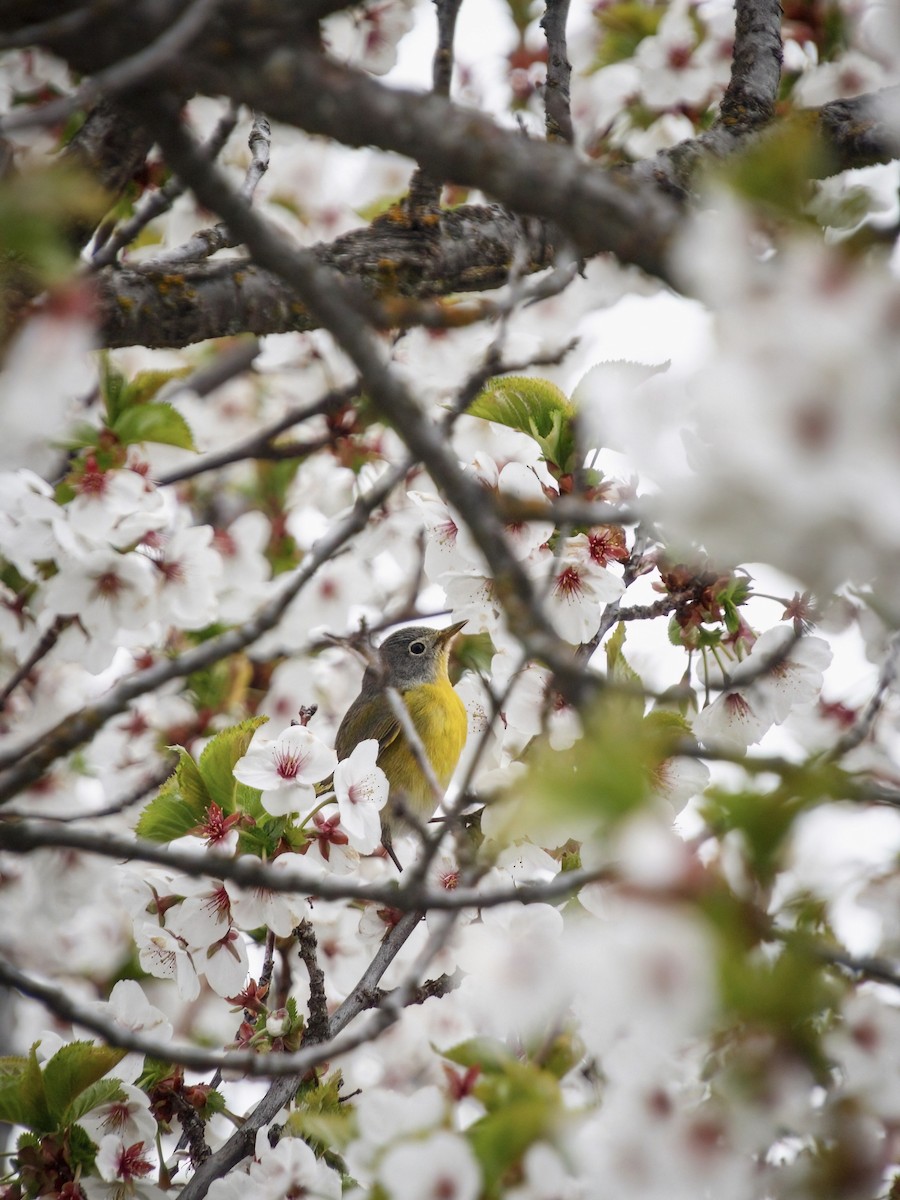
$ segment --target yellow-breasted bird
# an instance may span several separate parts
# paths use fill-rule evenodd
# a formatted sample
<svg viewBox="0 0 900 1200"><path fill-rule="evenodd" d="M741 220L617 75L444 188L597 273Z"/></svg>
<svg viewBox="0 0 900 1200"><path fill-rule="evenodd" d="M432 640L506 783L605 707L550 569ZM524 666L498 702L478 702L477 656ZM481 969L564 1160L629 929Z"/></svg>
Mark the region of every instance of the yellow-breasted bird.
<svg viewBox="0 0 900 1200"><path fill-rule="evenodd" d="M398 869L403 870L392 849L392 833L403 829L402 812L405 808L421 822L428 821L441 801L415 754L388 699L387 689L394 689L402 699L441 790L447 787L464 746L467 732L466 710L448 678L449 644L466 622L462 621L440 630L417 625L402 629L388 637L377 650L377 660L366 668L360 692L343 718L336 736L335 747L339 761L347 757L362 740L375 739L380 744L376 763L386 773L391 793L382 815L382 843Z"/></svg>

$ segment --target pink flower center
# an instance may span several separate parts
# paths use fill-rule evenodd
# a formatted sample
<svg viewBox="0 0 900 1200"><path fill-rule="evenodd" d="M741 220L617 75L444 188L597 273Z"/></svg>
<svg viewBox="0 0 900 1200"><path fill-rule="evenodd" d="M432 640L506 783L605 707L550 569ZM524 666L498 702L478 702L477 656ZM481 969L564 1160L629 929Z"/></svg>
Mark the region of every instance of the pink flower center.
<svg viewBox="0 0 900 1200"><path fill-rule="evenodd" d="M564 569L556 578L553 591L564 598L579 595L583 592L583 588L581 574L576 567L571 566Z"/></svg>
<svg viewBox="0 0 900 1200"><path fill-rule="evenodd" d="M305 754L298 752L290 752L282 750L277 753L275 765L278 775L285 780L291 780L295 779L307 761Z"/></svg>

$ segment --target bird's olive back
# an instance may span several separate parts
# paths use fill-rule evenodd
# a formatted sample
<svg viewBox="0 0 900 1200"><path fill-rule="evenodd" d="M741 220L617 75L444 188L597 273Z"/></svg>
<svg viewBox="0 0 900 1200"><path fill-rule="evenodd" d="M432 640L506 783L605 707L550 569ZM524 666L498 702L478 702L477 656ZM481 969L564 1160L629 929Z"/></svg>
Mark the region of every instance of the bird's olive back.
<svg viewBox="0 0 900 1200"><path fill-rule="evenodd" d="M442 631L424 627L409 627L394 633L383 642L378 651L379 668L367 668L363 685L363 691L379 689L389 686L402 692L422 684L434 682L441 676L446 655L446 645L441 640Z"/></svg>

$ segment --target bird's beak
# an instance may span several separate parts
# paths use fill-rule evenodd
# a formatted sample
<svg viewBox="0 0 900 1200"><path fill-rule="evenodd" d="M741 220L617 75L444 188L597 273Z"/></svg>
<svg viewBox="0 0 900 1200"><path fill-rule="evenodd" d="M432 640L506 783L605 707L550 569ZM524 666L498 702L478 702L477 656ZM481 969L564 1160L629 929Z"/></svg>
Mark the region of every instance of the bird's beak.
<svg viewBox="0 0 900 1200"><path fill-rule="evenodd" d="M462 620L440 631L436 640L438 645L442 646L447 645L460 630L467 624L467 620Z"/></svg>

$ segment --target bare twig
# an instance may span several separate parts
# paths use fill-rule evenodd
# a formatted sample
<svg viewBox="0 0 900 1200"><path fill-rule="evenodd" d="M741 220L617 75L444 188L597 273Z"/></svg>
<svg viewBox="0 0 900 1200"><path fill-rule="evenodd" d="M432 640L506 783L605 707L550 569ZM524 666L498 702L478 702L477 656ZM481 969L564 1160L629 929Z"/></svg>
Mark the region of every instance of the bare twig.
<svg viewBox="0 0 900 1200"><path fill-rule="evenodd" d="M92 255L88 270L96 271L114 262L120 251L129 245L150 222L170 209L175 200L183 193L184 189L179 178L173 176L160 188L145 195L129 219L121 223ZM215 129L203 146L203 151L210 160L214 160L224 147L237 122L238 107L232 104L219 120Z"/></svg>
<svg viewBox="0 0 900 1200"><path fill-rule="evenodd" d="M270 426L228 449L205 456L196 462L169 472L159 479L160 486L173 484L212 470L220 469L240 461L260 457L273 457L273 439L290 428L315 416L339 409L360 392L358 382L343 388L333 390L319 400L308 405L295 407ZM303 452L309 452L329 442L327 437L323 442L308 445Z"/></svg>
<svg viewBox="0 0 900 1200"><path fill-rule="evenodd" d="M886 654L874 693L865 708L854 723L838 740L827 756L829 760L837 760L861 744L871 733L888 693L895 685L900 665L900 632L896 632L890 637Z"/></svg>
<svg viewBox="0 0 900 1200"><path fill-rule="evenodd" d="M70 37L96 17L93 4L87 3L68 12L22 28L15 33L7 34L0 37L0 51L25 48L35 45L52 42L58 38Z"/></svg>
<svg viewBox="0 0 900 1200"><path fill-rule="evenodd" d="M237 243L223 223L197 231L186 243L153 257L145 265L152 269L166 269L196 262L211 256L220 250L232 247ZM268 169L271 131L267 117L256 113L248 140L252 157L240 189L241 196L247 203L251 202L257 185Z"/></svg>
<svg viewBox="0 0 900 1200"><path fill-rule="evenodd" d="M151 772L128 793L103 808L86 813L82 812L45 816L40 819L49 822L57 822L67 824L78 821L88 821L93 822L109 816L115 816L138 804L159 788L171 776L174 764L172 760L167 758L157 769ZM13 808L5 808L3 814L3 819L22 817L25 820L33 816L33 812L19 812Z"/></svg>
<svg viewBox="0 0 900 1200"><path fill-rule="evenodd" d="M547 140L573 144L574 136L570 108L570 85L571 67L567 59L566 25L570 0L547 0L546 10L540 22L546 37L548 54L547 71L544 95Z"/></svg>
<svg viewBox="0 0 900 1200"><path fill-rule="evenodd" d="M437 14L438 37L432 65L432 90L435 95L449 97L451 88L454 54L453 47L457 17L462 0L434 0ZM413 219L419 214L438 207L442 186L442 180L431 176L421 168L417 168L412 177L406 203L407 211Z"/></svg>
<svg viewBox="0 0 900 1200"><path fill-rule="evenodd" d="M50 102L40 107L5 116L0 123L0 129L7 131L49 126L65 120L78 109L89 108L102 97L108 97L141 85L163 68L199 35L221 0L194 0L180 17L153 42L134 55L124 59L88 79L74 94Z"/></svg>
<svg viewBox="0 0 900 1200"><path fill-rule="evenodd" d="M248 145L251 152L251 159L241 189L241 195L246 202L251 202L257 186L269 167L271 136L271 128L268 119L261 113L256 112L248 139Z"/></svg>
<svg viewBox="0 0 900 1200"><path fill-rule="evenodd" d="M310 988L309 1009L308 1019L303 1037L303 1045L320 1044L328 1040L330 1034L324 972L318 963L316 935L312 923L305 919L294 931L297 941L299 953L308 974Z"/></svg>
<svg viewBox="0 0 900 1200"><path fill-rule="evenodd" d="M29 675L32 671L52 650L61 635L76 619L72 616L58 616L41 637L30 654L14 673L0 691L0 713L4 709L12 693Z"/></svg>
<svg viewBox="0 0 900 1200"><path fill-rule="evenodd" d="M755 129L768 123L773 116L781 75L782 52L781 33L782 8L778 0L736 0L736 28L730 81L721 102L716 124L727 128L736 126L744 130Z"/></svg>

